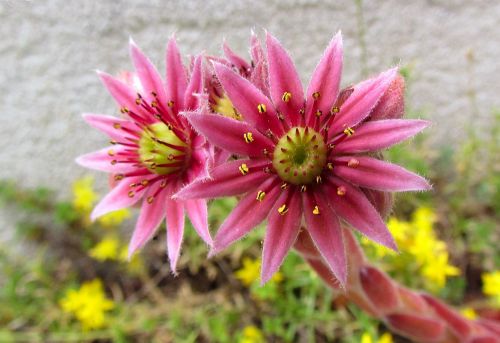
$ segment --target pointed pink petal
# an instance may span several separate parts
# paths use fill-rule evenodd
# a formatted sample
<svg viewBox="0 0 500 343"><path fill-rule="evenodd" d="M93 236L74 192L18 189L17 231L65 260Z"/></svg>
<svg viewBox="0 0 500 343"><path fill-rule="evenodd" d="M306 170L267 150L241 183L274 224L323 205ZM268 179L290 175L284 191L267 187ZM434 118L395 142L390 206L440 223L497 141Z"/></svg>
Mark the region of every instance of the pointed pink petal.
<svg viewBox="0 0 500 343"><path fill-rule="evenodd" d="M292 60L288 54L275 37L267 33L266 40L269 67L270 89L271 97L277 109L283 113L287 122L294 126L298 123L300 117L299 110L303 107L304 99L304 95L302 85L298 73ZM282 98L285 91L291 93L291 98L289 102L284 102Z"/></svg>
<svg viewBox="0 0 500 343"><path fill-rule="evenodd" d="M230 48L228 44L224 41L222 48L225 56L234 67L243 75L244 75L248 74L250 70L250 66L245 60L245 59L238 55Z"/></svg>
<svg viewBox="0 0 500 343"><path fill-rule="evenodd" d="M213 248L210 254L213 255L224 249L232 243L240 239L244 236L252 229L264 220L273 206L280 193L279 180L277 177L271 177L255 188L255 192L250 192L240 200L238 204L231 213L225 220L219 229L214 240ZM256 197L259 189L266 193L262 201L258 201Z"/></svg>
<svg viewBox="0 0 500 343"><path fill-rule="evenodd" d="M183 209L184 207L183 202L175 201L166 198L166 214L167 236L167 248L171 271L175 274L176 272L176 266L180 252L182 242L183 238L184 228L184 213Z"/></svg>
<svg viewBox="0 0 500 343"><path fill-rule="evenodd" d="M402 117L404 113L404 95L405 81L403 77L399 74L398 74L388 88L384 94L381 98L379 102L370 115L370 120L393 119L398 119Z"/></svg>
<svg viewBox="0 0 500 343"><path fill-rule="evenodd" d="M379 160L374 158L358 156L344 156L333 159L335 175L362 187L384 191L398 192L405 191L427 190L432 189L430 185L424 178L405 169L399 166ZM350 167L346 164L354 160L357 161L355 166Z"/></svg>
<svg viewBox="0 0 500 343"><path fill-rule="evenodd" d="M341 77L343 60L342 49L342 37L339 31L333 38L324 53L313 74L307 90L306 97L308 108L306 112L310 117L305 119L309 122L314 116L315 111L320 110L324 113L329 113L339 93L339 89ZM319 98L315 99L313 94L318 91ZM314 111L312 108L314 105Z"/></svg>
<svg viewBox="0 0 500 343"><path fill-rule="evenodd" d="M165 216L166 200L168 193L167 189L164 189L158 193L151 203L147 201L148 197L154 196L160 187L160 183L157 183L150 187L145 195L141 208L141 211L134 231L129 246L128 254L130 259L134 252L142 248L152 237Z"/></svg>
<svg viewBox="0 0 500 343"><path fill-rule="evenodd" d="M196 131L207 138L210 143L237 154L254 157L265 157L264 149L270 152L274 150L272 142L253 127L245 122L239 121L216 114L210 114L206 113L202 114L194 112L188 112L184 114ZM244 134L251 133L253 138L252 142L246 143Z"/></svg>
<svg viewBox="0 0 500 343"><path fill-rule="evenodd" d="M345 250L343 242L343 235L338 218L330 207L322 194L312 194L307 192L302 194L304 215L307 229L319 251L333 273L340 282L343 288L345 286L347 278L347 266ZM316 206L318 206L319 214L312 213Z"/></svg>
<svg viewBox="0 0 500 343"><path fill-rule="evenodd" d="M268 97L270 97L269 90L269 82L268 65L264 51L260 42L256 34L252 32L250 43L251 46L250 51L252 59L254 65L253 70L250 76L250 80L256 87L262 91L262 93Z"/></svg>
<svg viewBox="0 0 500 343"><path fill-rule="evenodd" d="M334 117L332 125L328 129L330 139L348 127L352 127L356 125L368 116L393 80L397 74L397 68L393 68L381 74L375 78L365 81L355 86L353 92L340 108L340 112Z"/></svg>
<svg viewBox="0 0 500 343"><path fill-rule="evenodd" d="M168 100L167 99L163 82L157 70L150 60L149 60L132 40L130 40L130 54L138 76L146 94L141 94L151 101L156 98L152 95L152 91L157 95L158 99L162 104L166 104Z"/></svg>
<svg viewBox="0 0 500 343"><path fill-rule="evenodd" d="M106 73L98 71L98 75L102 82L109 92L114 98L120 108L125 107L128 109L133 111L139 115L147 120L149 119L152 123L154 118L145 110L141 107L136 105L137 93L134 89L123 82Z"/></svg>
<svg viewBox="0 0 500 343"><path fill-rule="evenodd" d="M184 107L183 101L188 82L186 73L178 47L175 38L173 37L168 41L166 56L166 68L167 72L166 79L166 92L168 101L174 101L174 108L178 110Z"/></svg>
<svg viewBox="0 0 500 343"><path fill-rule="evenodd" d="M269 177L268 173L264 172L264 167L270 163L267 159L261 159L257 160L240 160L230 161L214 168L210 173L210 179L199 179L188 185L174 195L174 198L179 199L212 198L242 194L252 189ZM248 174L243 175L239 169L242 164L246 164L248 168Z"/></svg>
<svg viewBox="0 0 500 343"><path fill-rule="evenodd" d="M183 109L188 110L196 110L199 106L199 94L203 91L202 68L202 56L197 56L194 62L193 70L191 74L191 77L187 86L186 91L184 95L184 105Z"/></svg>
<svg viewBox="0 0 500 343"><path fill-rule="evenodd" d="M134 188L129 186L132 184L137 183L148 178L142 177L129 177L122 180L96 205L91 214L91 220L94 220L99 217L110 212L131 206L141 199L147 188L134 192Z"/></svg>
<svg viewBox="0 0 500 343"><path fill-rule="evenodd" d="M200 200L191 200L183 201L185 209L192 224L194 228L201 238L209 245L213 244L208 227L208 222L207 205L206 200L198 199Z"/></svg>
<svg viewBox="0 0 500 343"><path fill-rule="evenodd" d="M249 124L256 127L260 131L265 133L269 128L278 135L282 135L283 131L282 126L277 117L272 103L259 89L250 82L237 74L222 64L214 64L214 66L217 76L233 105ZM259 113L258 107L262 103L266 108L266 113Z"/></svg>
<svg viewBox="0 0 500 343"><path fill-rule="evenodd" d="M423 120L413 120L393 119L391 120L380 120L367 122L361 125L356 129L354 134L336 145L334 149L335 153L357 153L371 151L375 151L389 147L407 139L413 136L428 126L430 122Z"/></svg>
<svg viewBox="0 0 500 343"><path fill-rule="evenodd" d="M87 113L83 113L83 118L89 125L95 128L108 135L112 139L116 141L123 141L127 137L133 139L137 138L131 134L121 129L121 128L125 128L134 132L137 130L137 126L128 120L119 118L112 116Z"/></svg>
<svg viewBox="0 0 500 343"><path fill-rule="evenodd" d="M116 173L123 173L135 170L139 169L131 163L114 163L113 161L121 159L115 155L123 152L126 148L122 146L112 146L94 152L88 153L78 157L75 161L80 165L87 168L102 171Z"/></svg>
<svg viewBox="0 0 500 343"><path fill-rule="evenodd" d="M261 284L265 284L279 268L283 262L285 257L295 241L299 232L302 214L301 201L301 197L296 191L289 188L288 190L284 191L276 201L269 215L269 220L264 241L262 258L261 279ZM278 212L278 208L284 204L288 205L288 212L282 215Z"/></svg>
<svg viewBox="0 0 500 343"><path fill-rule="evenodd" d="M365 235L372 240L389 248L397 251L397 247L391 234L379 214L363 193L355 187L335 177L330 176L324 185L327 190L325 194L330 205L338 216L342 218L357 230ZM338 194L338 187L343 187L344 196Z"/></svg>

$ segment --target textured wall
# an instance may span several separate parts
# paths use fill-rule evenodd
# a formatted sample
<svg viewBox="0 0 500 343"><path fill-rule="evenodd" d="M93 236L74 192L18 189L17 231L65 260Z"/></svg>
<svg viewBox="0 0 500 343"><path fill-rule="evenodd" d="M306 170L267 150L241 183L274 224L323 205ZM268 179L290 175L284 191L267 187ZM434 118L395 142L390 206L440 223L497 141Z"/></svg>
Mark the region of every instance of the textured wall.
<svg viewBox="0 0 500 343"><path fill-rule="evenodd" d="M344 36L345 56L344 84L360 80L362 51L359 36L360 28L356 2L347 0L331 1L326 0L250 1L128 1L0 0L0 83L2 98L0 102L0 178L14 178L27 186L48 185L66 191L72 180L86 172L73 163L75 156L101 147L107 141L102 135L86 126L79 115L85 111L114 113L114 103L103 89L93 71L97 68L113 73L130 68L127 43L130 35L164 71L163 57L166 40L175 31L183 52L197 53L203 50L218 54L221 40L225 37L238 52L245 53L250 30L266 28L279 37L294 56L305 82L333 33L342 28ZM415 80L411 87L410 97L413 105L424 110L436 124L432 129L440 142L458 141L474 114L473 124L484 125L491 121L491 108L500 106L499 65L500 45L500 1L423 0L417 1L365 1L363 5L367 67L370 72L381 71L398 62L413 65ZM465 95L471 84L477 89L478 111L474 112ZM475 61L472 82L467 73L466 51L474 50ZM5 218L5 211L0 213Z"/></svg>

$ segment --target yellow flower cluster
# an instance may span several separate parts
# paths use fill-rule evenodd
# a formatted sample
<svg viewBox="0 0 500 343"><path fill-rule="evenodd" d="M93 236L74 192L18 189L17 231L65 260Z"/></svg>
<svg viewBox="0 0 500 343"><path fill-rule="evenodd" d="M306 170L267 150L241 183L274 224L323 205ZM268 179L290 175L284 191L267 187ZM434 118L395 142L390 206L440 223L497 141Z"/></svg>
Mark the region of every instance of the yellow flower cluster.
<svg viewBox="0 0 500 343"><path fill-rule="evenodd" d="M262 333L256 326L252 325L248 326L247 326L243 329L241 338L239 339L239 343L264 343L265 341Z"/></svg>
<svg viewBox="0 0 500 343"><path fill-rule="evenodd" d="M140 256L136 254L132 256L129 261L128 254L128 249L127 245L123 245L116 237L112 236L106 236L102 240L89 250L89 255L96 260L103 262L104 261L112 261L127 262L127 269L132 273L136 274L143 269L143 261Z"/></svg>
<svg viewBox="0 0 500 343"><path fill-rule="evenodd" d="M88 175L75 181L72 188L73 192L73 201L72 201L74 208L84 216L87 218L95 203L99 195L94 190L94 179ZM115 227L121 224L125 220L131 216L129 209L123 209L111 212L103 216L98 219L99 224L105 227Z"/></svg>
<svg viewBox="0 0 500 343"><path fill-rule="evenodd" d="M449 256L445 242L438 239L433 229L433 225L436 220L436 216L432 209L425 207L420 207L413 213L412 220L408 222L399 220L396 218L390 218L388 222L388 227L394 237L399 248L403 254L407 253L412 257L411 261L415 261L423 278L427 281L426 287L430 290L435 291L445 287L447 277L459 275L459 269L449 264ZM395 258L399 257L393 252L380 245L375 245L375 254L379 257L383 257L389 255ZM363 240L363 244L370 244L367 240Z"/></svg>
<svg viewBox="0 0 500 343"><path fill-rule="evenodd" d="M60 301L60 305L64 312L74 315L81 324L84 330L92 330L101 328L106 326L108 323L106 312L114 308L114 302L106 297L101 281L98 278L82 284L78 290L68 290L64 296Z"/></svg>
<svg viewBox="0 0 500 343"><path fill-rule="evenodd" d="M235 272L236 279L237 278L247 287L251 286L254 282L258 280L260 276L260 272L261 264L260 260L245 257L242 261L243 265L240 269ZM280 272L276 272L270 280L276 282L280 282L284 279Z"/></svg>
<svg viewBox="0 0 500 343"><path fill-rule="evenodd" d="M393 343L392 335L389 333L385 333L379 338L375 340L372 337L368 332L364 332L361 338L361 343Z"/></svg>
<svg viewBox="0 0 500 343"><path fill-rule="evenodd" d="M490 297L500 306L500 270L498 270L490 273L483 273L482 276L483 287L482 289L484 294Z"/></svg>

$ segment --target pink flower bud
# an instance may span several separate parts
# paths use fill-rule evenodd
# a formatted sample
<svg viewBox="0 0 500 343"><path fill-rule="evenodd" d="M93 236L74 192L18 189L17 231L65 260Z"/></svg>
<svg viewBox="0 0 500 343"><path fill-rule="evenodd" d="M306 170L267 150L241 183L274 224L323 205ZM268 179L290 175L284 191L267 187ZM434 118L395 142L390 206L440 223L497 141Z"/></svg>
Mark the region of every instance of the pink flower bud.
<svg viewBox="0 0 500 343"><path fill-rule="evenodd" d="M454 330L459 337L465 337L470 334L471 328L466 319L461 316L457 313L452 310L441 302L434 298L426 294L423 294L422 297L437 313L438 315L448 323L452 330Z"/></svg>
<svg viewBox="0 0 500 343"><path fill-rule="evenodd" d="M403 77L398 74L384 94L381 98L377 105L374 109L371 114L371 120L390 119L398 119L402 117L404 113L404 92L405 82Z"/></svg>
<svg viewBox="0 0 500 343"><path fill-rule="evenodd" d="M429 343L442 341L445 331L445 324L439 320L417 315L405 314L395 314L387 316L387 320L390 326L403 334L407 337L411 337L415 340Z"/></svg>
<svg viewBox="0 0 500 343"><path fill-rule="evenodd" d="M367 297L380 314L392 312L397 308L399 301L396 288L391 281L388 276L375 268L370 266L366 266L360 269L360 279L362 287Z"/></svg>

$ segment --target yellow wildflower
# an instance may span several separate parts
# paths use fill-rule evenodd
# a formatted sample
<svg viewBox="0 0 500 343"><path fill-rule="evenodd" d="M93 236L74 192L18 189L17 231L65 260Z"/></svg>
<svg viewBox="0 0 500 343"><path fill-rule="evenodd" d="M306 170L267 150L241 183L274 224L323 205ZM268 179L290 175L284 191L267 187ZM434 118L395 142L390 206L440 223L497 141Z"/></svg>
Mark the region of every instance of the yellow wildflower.
<svg viewBox="0 0 500 343"><path fill-rule="evenodd" d="M114 237L108 237L103 239L89 251L89 256L99 261L113 260L117 260L119 257L119 248L120 244L119 240Z"/></svg>
<svg viewBox="0 0 500 343"><path fill-rule="evenodd" d="M245 286L249 286L259 279L260 273L261 262L257 259L253 260L247 257L244 257L242 263L243 263L243 267L236 271L235 274L236 278L240 280ZM281 273L277 271L271 279L271 281L278 282L282 281L283 277Z"/></svg>
<svg viewBox="0 0 500 343"><path fill-rule="evenodd" d="M473 320L477 318L477 314L474 309L473 309L469 307L465 307L467 308L463 308L460 312L464 317L468 319Z"/></svg>
<svg viewBox="0 0 500 343"><path fill-rule="evenodd" d="M492 298L498 303L500 304L500 270L499 270L489 273L483 273L482 276L483 285L482 289L484 294Z"/></svg>
<svg viewBox="0 0 500 343"><path fill-rule="evenodd" d="M92 208L97 198L97 194L93 191L93 184L94 180L91 176L87 176L77 180L73 184L72 188L73 194L73 205L75 209L84 212L89 212Z"/></svg>
<svg viewBox="0 0 500 343"><path fill-rule="evenodd" d="M436 221L437 217L433 210L428 207L420 207L413 212L412 220L412 224L416 227L421 231L432 232L433 225Z"/></svg>
<svg viewBox="0 0 500 343"><path fill-rule="evenodd" d="M242 336L239 340L239 343L265 343L264 338L262 333L256 326L252 325L245 327L242 332Z"/></svg>
<svg viewBox="0 0 500 343"><path fill-rule="evenodd" d="M128 248L127 246L123 246L120 251L119 256L119 260L125 263L126 263L126 267L129 272L133 274L139 274L142 270L146 269L144 267L144 262L139 254L134 254L129 260L128 253Z"/></svg>
<svg viewBox="0 0 500 343"><path fill-rule="evenodd" d="M429 289L439 289L445 286L447 276L455 276L460 274L460 270L453 266L448 264L448 253L445 251L434 255L433 261L429 263L425 264L422 270L422 275L430 282Z"/></svg>
<svg viewBox="0 0 500 343"><path fill-rule="evenodd" d="M83 283L78 290L68 290L65 295L60 301L60 305L63 311L74 315L82 325L84 330L89 330L98 329L106 326L108 323L105 313L106 312L114 308L114 302L111 300L106 298L101 281L97 278L92 281Z"/></svg>
<svg viewBox="0 0 500 343"><path fill-rule="evenodd" d="M124 208L124 209L117 210L106 214L106 215L101 216L98 220L99 224L103 226L108 228L115 227L119 225L125 220L131 217L131 213L129 209L128 208Z"/></svg>
<svg viewBox="0 0 500 343"><path fill-rule="evenodd" d="M367 332L364 332L361 338L361 343L393 343L392 335L389 333L384 333L380 338L375 341L374 340L371 335Z"/></svg>

